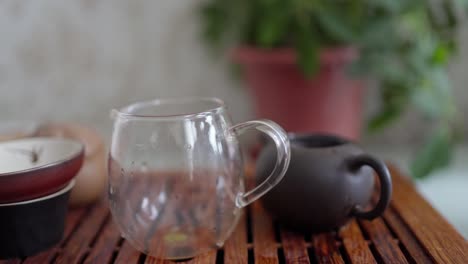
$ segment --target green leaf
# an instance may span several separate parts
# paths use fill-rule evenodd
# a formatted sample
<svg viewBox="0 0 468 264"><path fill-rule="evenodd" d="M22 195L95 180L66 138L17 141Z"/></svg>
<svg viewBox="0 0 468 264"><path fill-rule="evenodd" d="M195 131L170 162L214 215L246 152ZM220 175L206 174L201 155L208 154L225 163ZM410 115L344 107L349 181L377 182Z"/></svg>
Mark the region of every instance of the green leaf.
<svg viewBox="0 0 468 264"><path fill-rule="evenodd" d="M411 166L411 170L412 174L415 178L424 178L437 169L444 167L448 165L451 159L453 150L453 144L450 129L446 127L441 127L430 137L428 141L425 145L419 152L416 157Z"/></svg>
<svg viewBox="0 0 468 264"><path fill-rule="evenodd" d="M429 118L444 118L451 119L455 112L455 106L451 92L451 89L447 75L444 68L434 67L431 69L425 71L425 76L421 80L420 85L414 87L411 97L413 103Z"/></svg>
<svg viewBox="0 0 468 264"><path fill-rule="evenodd" d="M222 9L215 5L208 6L203 6L200 11L203 18L204 26L204 30L203 34L206 40L210 43L214 45L218 44L220 41L224 31L226 28L226 23L224 13Z"/></svg>
<svg viewBox="0 0 468 264"><path fill-rule="evenodd" d="M375 132L380 130L394 121L400 116L407 107L409 101L407 96L408 91L406 87L401 85L402 83L397 81L397 82L388 79L381 81L381 89L383 90L381 95L382 105L382 110L374 117L370 120L368 124L368 128L369 132Z"/></svg>
<svg viewBox="0 0 468 264"><path fill-rule="evenodd" d="M339 42L344 43L353 43L356 39L354 31L350 22L346 20L346 16L336 6L332 4L330 5L324 5L319 8L315 13L321 26L332 36Z"/></svg>
<svg viewBox="0 0 468 264"><path fill-rule="evenodd" d="M261 47L269 48L273 47L283 41L284 36L288 25L288 18L284 11L273 7L270 11L259 18L257 30L256 41Z"/></svg>
<svg viewBox="0 0 468 264"><path fill-rule="evenodd" d="M457 16L455 12L454 6L454 2L451 0L444 0L443 2L442 0L442 5L445 12L446 26L448 26L450 28L454 28L457 24L458 21Z"/></svg>
<svg viewBox="0 0 468 264"><path fill-rule="evenodd" d="M385 109L375 116L368 122L367 129L370 133L374 133L381 130L386 126L394 121L399 118L401 112L399 109L393 108L389 108Z"/></svg>
<svg viewBox="0 0 468 264"><path fill-rule="evenodd" d="M292 18L290 13L291 5L281 0L255 0L257 1L243 0L251 3L253 12L251 15L253 34L252 36L255 44L263 48L271 48L277 46L281 43L284 43L284 39L287 32L288 32L289 22ZM230 2L236 2L235 0Z"/></svg>
<svg viewBox="0 0 468 264"><path fill-rule="evenodd" d="M306 75L310 77L317 71L319 66L318 49L317 44L314 39L314 34L313 36L312 30L304 25L300 25L297 30L301 32L298 34L296 34L296 39L295 43L298 63L300 67Z"/></svg>
<svg viewBox="0 0 468 264"><path fill-rule="evenodd" d="M385 17L381 19L377 19L372 23L368 25L364 25L362 31L359 36L356 40L359 46L363 47L372 46L386 47L395 45L395 39L387 37L391 34L391 35L395 34L394 29L394 23L392 18Z"/></svg>
<svg viewBox="0 0 468 264"><path fill-rule="evenodd" d="M384 0L374 0L371 3L377 7L382 8L387 11L390 12L397 12L401 10L405 5L407 1L408 0L390 0L392 1Z"/></svg>
<svg viewBox="0 0 468 264"><path fill-rule="evenodd" d="M239 43L261 48L284 48L295 47L297 54L297 62L305 75L310 76L319 69L319 51L339 45L356 47L360 53L360 57L348 70L353 73L364 75L381 83L381 111L368 124L370 132L377 131L390 124L405 112L411 104L419 108L428 122L455 125L455 109L445 68L457 49L457 29L468 8L468 1L464 0L341 0L337 1L311 0L207 0L202 2L205 9L201 13L205 39L219 48L226 48ZM456 134L454 130L445 134L441 132L431 138L414 163L413 168L416 176L424 175L446 162Z"/></svg>
<svg viewBox="0 0 468 264"><path fill-rule="evenodd" d="M447 45L443 45L441 42L436 48L433 53L431 58L431 62L434 64L444 64L448 62L448 59L451 54L451 50L450 49Z"/></svg>

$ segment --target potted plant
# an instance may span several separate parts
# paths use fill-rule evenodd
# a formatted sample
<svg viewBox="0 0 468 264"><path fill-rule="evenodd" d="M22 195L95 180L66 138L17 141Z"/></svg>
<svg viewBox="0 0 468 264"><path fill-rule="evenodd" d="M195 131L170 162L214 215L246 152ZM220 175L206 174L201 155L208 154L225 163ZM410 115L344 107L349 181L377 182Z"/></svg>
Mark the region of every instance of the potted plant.
<svg viewBox="0 0 468 264"><path fill-rule="evenodd" d="M460 7L453 1L399 0L387 1L363 0L357 1L257 0L207 0L201 9L204 38L215 47L230 51L233 60L240 65L255 100L257 115L275 120L291 132L315 131L332 133L355 139L360 136L363 89L367 86L368 80L376 81L381 95L381 111L368 121L368 131L377 131L394 121L412 106L417 107L426 119L433 124L426 143L412 165L413 176L420 177L426 175L433 170L448 163L453 144L457 138L455 131L455 109L446 72L447 61L456 52L456 31Z"/></svg>

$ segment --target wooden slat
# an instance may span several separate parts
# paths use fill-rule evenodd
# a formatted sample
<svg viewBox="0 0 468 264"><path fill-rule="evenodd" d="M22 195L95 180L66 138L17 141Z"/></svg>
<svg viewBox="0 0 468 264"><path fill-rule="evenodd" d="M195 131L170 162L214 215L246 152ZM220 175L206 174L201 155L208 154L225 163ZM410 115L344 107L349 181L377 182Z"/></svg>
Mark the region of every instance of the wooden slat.
<svg viewBox="0 0 468 264"><path fill-rule="evenodd" d="M68 212L66 219L65 227L64 232L64 239L68 239L72 232L76 227L79 222L81 222L81 221L89 208L85 208L83 207L81 208L73 209Z"/></svg>
<svg viewBox="0 0 468 264"><path fill-rule="evenodd" d="M169 260L161 259L150 256L147 256L145 260L144 264L173 264L174 262ZM188 263L186 262L179 262L182 263Z"/></svg>
<svg viewBox="0 0 468 264"><path fill-rule="evenodd" d="M86 213L89 208L80 208L76 209L70 210L67 214L64 231L64 235L62 240L60 244L46 251L42 252L37 255L28 258L22 263L26 264L47 263L49 264L59 251L60 246L63 246L64 242L68 240L73 231L80 222Z"/></svg>
<svg viewBox="0 0 468 264"><path fill-rule="evenodd" d="M108 220L101 234L93 247L90 252L84 263L88 264L95 263L95 264L108 263L111 259L116 246L121 237L120 233L118 229L112 219L108 219Z"/></svg>
<svg viewBox="0 0 468 264"><path fill-rule="evenodd" d="M309 264L310 262L305 241L304 240L304 236L301 234L294 233L281 229L280 233L282 242L284 255L286 263L302 263Z"/></svg>
<svg viewBox="0 0 468 264"><path fill-rule="evenodd" d="M342 259L337 242L334 237L332 233L320 233L322 234L317 234L312 237L314 248L315 253L318 263L330 263L339 264L344 263L343 257Z"/></svg>
<svg viewBox="0 0 468 264"><path fill-rule="evenodd" d="M146 257L145 264L172 264L176 263L197 264L215 264L216 262L216 256L217 252L214 249L207 252L185 261L178 260L177 262L169 260L157 258L149 256Z"/></svg>
<svg viewBox="0 0 468 264"><path fill-rule="evenodd" d="M99 202L101 203L96 204L89 216L84 219L82 223L78 228L75 233L68 242L64 249L58 257L56 263L72 264L80 262L83 256L87 253L89 249L89 245L94 237L97 235L98 230L109 213L107 205L103 202Z"/></svg>
<svg viewBox="0 0 468 264"><path fill-rule="evenodd" d="M254 255L255 263L262 263L269 264L278 263L278 260L276 244L273 226L270 216L264 210L259 201L253 203L252 208L252 226Z"/></svg>
<svg viewBox="0 0 468 264"><path fill-rule="evenodd" d="M384 263L408 263L404 255L400 249L398 245L398 241L392 236L390 232L385 225L381 218L377 218L371 221L359 220L365 231L369 236L379 255Z"/></svg>
<svg viewBox="0 0 468 264"><path fill-rule="evenodd" d="M177 261L177 262L169 260L161 259L149 256L146 257L145 264L172 264L176 263L195 264L215 264L216 260L216 252L217 251L213 250L195 257L186 261ZM228 263L230 262L225 262ZM237 262L232 262L235 263Z"/></svg>
<svg viewBox="0 0 468 264"><path fill-rule="evenodd" d="M361 263L367 263L371 264L373 263L377 263L370 249L369 248L368 243L364 238L358 225L354 219L345 226L340 229L339 235L341 239L347 255L352 263L360 264Z"/></svg>
<svg viewBox="0 0 468 264"><path fill-rule="evenodd" d="M230 238L226 242L224 246L224 263L236 263L243 264L247 263L248 259L247 237L246 222L246 217L245 212L241 217L241 218L236 228Z"/></svg>
<svg viewBox="0 0 468 264"><path fill-rule="evenodd" d="M391 205L400 216L406 224L412 231L434 260L440 263L468 263L468 244L464 238L417 192L411 182L392 166L391 169L395 186L393 196L393 201Z"/></svg>
<svg viewBox="0 0 468 264"><path fill-rule="evenodd" d="M370 222L362 220L357 221L353 220L339 231L339 237L343 246L340 251L339 242L333 233L318 234L311 237L314 254L318 263L343 263L346 259L353 263L432 263L468 263L468 244L460 234L417 193L413 185L392 168L394 183L394 196L390 207L382 217ZM101 202L91 209L85 208L70 211L67 216L63 242L55 247L25 260L0 260L0 264L13 263L49 263L56 258L56 263L109 263L117 249L116 263L136 264L143 260L149 264L160 263L173 264L168 260L160 260L142 255L126 241L118 249L119 232L113 222L109 217L107 205ZM302 237L281 229L280 234L282 242L276 242L272 218L267 214L258 201L251 206L251 217L254 259L256 263L277 263L283 260L278 258L278 246L282 247L285 263L309 263L307 244ZM224 263L248 263L248 253L246 216L243 215L236 229L226 242L224 248ZM215 264L217 251L213 250L181 263ZM93 239L97 239L92 248L88 248ZM101 232L97 234L103 223L104 225ZM371 248L366 238L371 240Z"/></svg>
<svg viewBox="0 0 468 264"><path fill-rule="evenodd" d="M117 264L137 264L141 253L132 247L128 241L124 241L124 242L118 253L117 257L114 263Z"/></svg>
<svg viewBox="0 0 468 264"><path fill-rule="evenodd" d="M40 253L32 257L28 257L23 263L29 264L42 263L50 263L60 251L60 248L54 247L46 251Z"/></svg>
<svg viewBox="0 0 468 264"><path fill-rule="evenodd" d="M393 208L389 208L384 212L384 217L388 224L394 232L398 237L400 241L409 253L411 257L411 259L417 263L429 263L433 261L419 242L412 234L411 230L402 222L398 215L394 212Z"/></svg>
<svg viewBox="0 0 468 264"><path fill-rule="evenodd" d="M206 253L198 256L194 258L194 259L189 262L192 264L215 264L216 260L216 250L212 250L212 251Z"/></svg>

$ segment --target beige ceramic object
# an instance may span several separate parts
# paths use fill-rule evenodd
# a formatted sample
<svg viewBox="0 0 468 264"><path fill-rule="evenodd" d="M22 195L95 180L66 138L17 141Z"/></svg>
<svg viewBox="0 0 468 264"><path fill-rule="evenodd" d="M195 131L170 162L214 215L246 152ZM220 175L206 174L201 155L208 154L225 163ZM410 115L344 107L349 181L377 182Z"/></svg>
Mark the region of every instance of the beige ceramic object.
<svg viewBox="0 0 468 264"><path fill-rule="evenodd" d="M38 129L35 136L50 136L76 139L85 144L85 157L83 165L77 176L75 177L76 183L71 193L70 200L70 205L75 206L82 206L93 202L102 196L106 183L106 174L105 157L106 155L104 142L98 133L91 129L82 125L66 123L50 123L40 126Z"/></svg>

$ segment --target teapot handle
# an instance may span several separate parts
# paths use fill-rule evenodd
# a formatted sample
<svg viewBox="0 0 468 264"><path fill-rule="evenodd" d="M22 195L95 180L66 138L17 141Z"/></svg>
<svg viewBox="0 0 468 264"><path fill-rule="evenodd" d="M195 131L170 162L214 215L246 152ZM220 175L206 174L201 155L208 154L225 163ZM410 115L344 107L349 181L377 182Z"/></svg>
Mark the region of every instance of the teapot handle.
<svg viewBox="0 0 468 264"><path fill-rule="evenodd" d="M285 174L289 165L290 159L290 144L286 132L278 125L272 121L263 119L264 120L254 120L238 124L230 128L230 129L236 136L244 132L245 130L254 128L270 136L276 145L277 155L277 160L274 168L269 177L267 177L264 181L254 188L246 192L239 193L236 198L236 205L241 208L251 203L259 198L274 187L277 184L281 181Z"/></svg>
<svg viewBox="0 0 468 264"><path fill-rule="evenodd" d="M363 211L359 206L355 206L352 212L353 215L357 217L366 219L371 220L381 215L388 206L390 202L392 191L392 185L391 176L389 171L386 165L382 161L371 156L367 154L362 154L352 158L348 160L351 171L357 171L363 166L368 166L372 168L376 173L379 179L381 187L380 190L380 196L378 201L374 208L369 211Z"/></svg>

